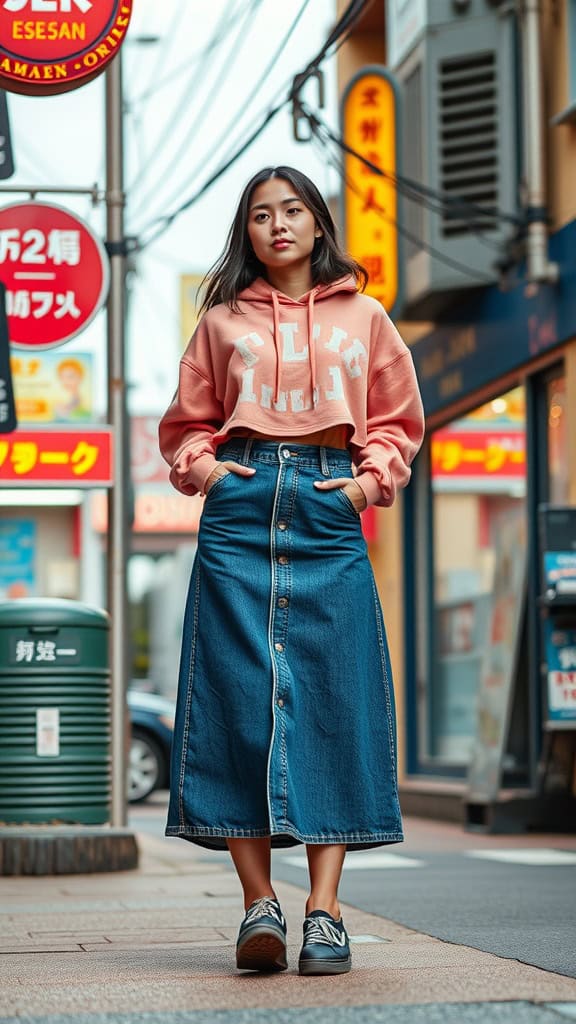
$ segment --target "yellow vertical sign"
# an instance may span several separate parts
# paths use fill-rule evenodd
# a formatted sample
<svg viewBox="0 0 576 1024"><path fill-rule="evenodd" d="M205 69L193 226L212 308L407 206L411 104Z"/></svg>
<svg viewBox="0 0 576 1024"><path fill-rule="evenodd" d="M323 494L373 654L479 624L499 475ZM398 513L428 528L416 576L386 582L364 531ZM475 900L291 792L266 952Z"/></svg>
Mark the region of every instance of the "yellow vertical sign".
<svg viewBox="0 0 576 1024"><path fill-rule="evenodd" d="M397 94L393 79L386 68L368 67L351 81L344 95L342 109L343 133L345 144L384 173L379 173L348 152L344 157L345 181L343 185L344 205L344 225L347 249L366 269L370 277L366 292L380 301L387 311L392 311L399 300L398 205L395 177L397 164Z"/></svg>

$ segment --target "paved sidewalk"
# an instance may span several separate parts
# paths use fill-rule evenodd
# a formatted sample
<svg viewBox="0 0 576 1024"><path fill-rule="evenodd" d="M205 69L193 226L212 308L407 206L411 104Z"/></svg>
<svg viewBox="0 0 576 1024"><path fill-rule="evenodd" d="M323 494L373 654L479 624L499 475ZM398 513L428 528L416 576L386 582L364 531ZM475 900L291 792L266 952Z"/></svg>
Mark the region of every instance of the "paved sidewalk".
<svg viewBox="0 0 576 1024"><path fill-rule="evenodd" d="M107 875L0 879L0 1024L219 1024L324 1024L366 1024L385 1021L389 1024L480 1024L560 1024L576 1017L576 981L463 946L440 941L371 914L344 907L344 921L354 938L352 974L333 978L300 978L296 971L304 898L303 890L283 882L277 888L289 925L289 971L266 977L235 971L234 946L242 909L236 877L219 861L215 863L190 844L140 835L141 865L138 871Z"/></svg>

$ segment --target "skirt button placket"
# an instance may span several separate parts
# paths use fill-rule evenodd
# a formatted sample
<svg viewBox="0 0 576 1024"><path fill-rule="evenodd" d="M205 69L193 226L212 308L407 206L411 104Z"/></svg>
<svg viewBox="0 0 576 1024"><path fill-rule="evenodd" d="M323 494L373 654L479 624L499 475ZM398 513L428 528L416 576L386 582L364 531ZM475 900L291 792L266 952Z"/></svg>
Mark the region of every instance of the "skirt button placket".
<svg viewBox="0 0 576 1024"><path fill-rule="evenodd" d="M275 541L275 567L273 577L273 591L272 598L275 608L273 616L272 637L272 644L275 667L274 675L275 683L274 705L279 715L277 720L278 738L284 734L287 699L284 655L287 635L287 619L289 600L285 595L289 593L290 571L290 560L288 556L290 503L286 499L290 492L291 470L295 471L290 451L284 447L279 447L278 452L280 479L278 494ZM286 812L282 802L279 807L277 801L285 790L284 768L282 758L277 759L273 752L271 762L270 792L269 796L276 820L282 820ZM280 750L273 739L273 749ZM281 775L274 777L275 770ZM282 738L281 747L285 744Z"/></svg>

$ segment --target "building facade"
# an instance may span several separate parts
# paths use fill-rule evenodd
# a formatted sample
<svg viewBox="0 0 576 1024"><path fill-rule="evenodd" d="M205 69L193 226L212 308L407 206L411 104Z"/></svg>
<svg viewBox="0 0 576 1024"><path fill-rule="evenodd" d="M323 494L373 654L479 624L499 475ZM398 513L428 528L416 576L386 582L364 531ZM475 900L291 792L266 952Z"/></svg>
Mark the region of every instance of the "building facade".
<svg viewBox="0 0 576 1024"><path fill-rule="evenodd" d="M565 825L567 808L574 823L576 785L576 194L572 185L576 140L576 4L573 0L511 5L478 0L455 4L449 0L389 0L372 6L341 53L339 89L366 65L386 64L399 81L403 143L398 167L405 288L398 326L412 348L427 416L427 436L409 488L394 510L379 512L373 561L386 612L398 693L402 800L405 810L495 830Z"/></svg>

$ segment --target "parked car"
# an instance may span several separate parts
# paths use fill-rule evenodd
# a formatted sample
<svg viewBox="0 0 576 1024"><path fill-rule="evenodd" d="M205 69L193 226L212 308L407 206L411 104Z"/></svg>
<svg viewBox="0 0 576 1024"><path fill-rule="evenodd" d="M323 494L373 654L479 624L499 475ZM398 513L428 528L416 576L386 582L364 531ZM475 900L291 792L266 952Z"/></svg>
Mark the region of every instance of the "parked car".
<svg viewBox="0 0 576 1024"><path fill-rule="evenodd" d="M129 763L129 788L128 797L130 804L143 801L158 789L167 788L169 781L169 763L175 711L175 702L159 695L132 688L128 688L127 697L131 727L131 741Z"/></svg>

